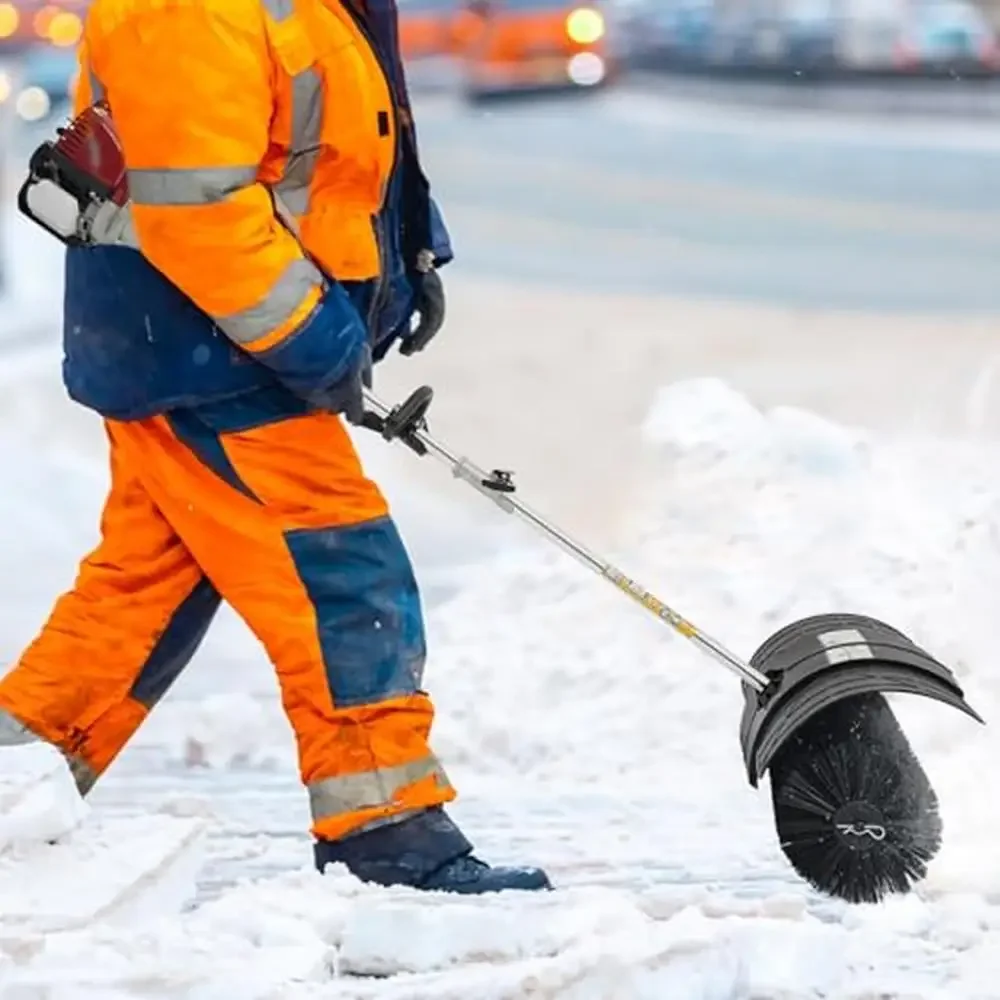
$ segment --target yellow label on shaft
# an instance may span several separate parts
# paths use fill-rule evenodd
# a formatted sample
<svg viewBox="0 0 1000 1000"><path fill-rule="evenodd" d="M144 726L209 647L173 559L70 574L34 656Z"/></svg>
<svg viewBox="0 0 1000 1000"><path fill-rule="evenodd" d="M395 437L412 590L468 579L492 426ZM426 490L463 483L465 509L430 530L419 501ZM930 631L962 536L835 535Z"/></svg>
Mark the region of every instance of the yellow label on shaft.
<svg viewBox="0 0 1000 1000"><path fill-rule="evenodd" d="M634 581L622 575L611 577L616 586L673 627L679 633L689 638L694 637L697 633L695 627L669 609L665 604Z"/></svg>

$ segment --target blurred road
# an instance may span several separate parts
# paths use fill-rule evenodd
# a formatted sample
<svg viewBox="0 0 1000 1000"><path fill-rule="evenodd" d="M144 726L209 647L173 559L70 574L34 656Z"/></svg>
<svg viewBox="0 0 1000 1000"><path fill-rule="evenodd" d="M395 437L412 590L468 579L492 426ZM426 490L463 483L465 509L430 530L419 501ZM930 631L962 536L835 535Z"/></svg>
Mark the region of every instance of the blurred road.
<svg viewBox="0 0 1000 1000"><path fill-rule="evenodd" d="M1000 249L1000 140L975 139L973 129L949 131L943 123L922 127L903 124L807 122L793 115L712 114L711 110L622 91L587 99L501 105L486 114L440 107L422 117L422 138L432 177L455 223L464 266L488 273L620 291L740 298L810 307L966 311L998 309Z"/></svg>
<svg viewBox="0 0 1000 1000"><path fill-rule="evenodd" d="M856 77L822 80L763 79L744 76L737 81L710 73L635 70L628 75L630 83L673 98L682 97L729 107L742 107L759 113L777 109L795 109L821 115L838 112L900 116L978 119L987 125L1000 114L1000 79L925 78L913 77L870 79Z"/></svg>

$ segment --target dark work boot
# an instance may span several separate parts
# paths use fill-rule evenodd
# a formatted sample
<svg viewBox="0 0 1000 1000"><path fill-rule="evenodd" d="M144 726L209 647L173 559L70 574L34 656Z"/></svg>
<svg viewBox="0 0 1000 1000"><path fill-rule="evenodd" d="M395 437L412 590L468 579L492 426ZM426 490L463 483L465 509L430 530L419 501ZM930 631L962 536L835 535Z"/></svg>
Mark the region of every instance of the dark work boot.
<svg viewBox="0 0 1000 1000"><path fill-rule="evenodd" d="M527 867L492 867L472 855L472 845L441 807L432 807L396 823L391 823L336 841L316 840L314 848L315 865L321 873L328 864L342 863L360 880L387 886L400 885L424 890L471 894L478 894L508 890L546 890L552 887L546 874L542 869Z"/></svg>

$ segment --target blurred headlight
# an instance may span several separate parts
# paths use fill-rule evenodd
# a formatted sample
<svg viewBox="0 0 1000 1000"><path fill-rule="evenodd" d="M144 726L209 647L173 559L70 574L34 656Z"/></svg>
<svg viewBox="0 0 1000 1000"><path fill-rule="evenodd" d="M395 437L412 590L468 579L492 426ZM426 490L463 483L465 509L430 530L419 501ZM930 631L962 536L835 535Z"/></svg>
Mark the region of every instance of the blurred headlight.
<svg viewBox="0 0 1000 1000"><path fill-rule="evenodd" d="M0 105L6 102L10 96L12 91L12 86L10 78L8 74L0 70Z"/></svg>
<svg viewBox="0 0 1000 1000"><path fill-rule="evenodd" d="M587 8L580 8L571 12L567 18L566 27L567 34L571 40L580 44L589 44L597 41L604 35L605 29L604 20L600 12Z"/></svg>
<svg viewBox="0 0 1000 1000"><path fill-rule="evenodd" d="M12 3L0 3L0 38L6 38L12 36L16 31L19 25L20 19L20 15L18 10Z"/></svg>
<svg viewBox="0 0 1000 1000"><path fill-rule="evenodd" d="M49 24L47 34L50 41L55 45L61 47L70 47L77 44L82 36L83 26L79 16L71 12L64 11L55 15Z"/></svg>
<svg viewBox="0 0 1000 1000"><path fill-rule="evenodd" d="M50 25L55 16L60 13L60 8L50 4L39 9L35 14L32 21L32 27L35 34L42 38L47 38Z"/></svg>
<svg viewBox="0 0 1000 1000"><path fill-rule="evenodd" d="M574 84L584 87L596 86L602 82L606 74L605 62L597 54L590 52L577 53L570 59L567 70L569 78Z"/></svg>
<svg viewBox="0 0 1000 1000"><path fill-rule="evenodd" d="M33 86L25 89L18 94L15 104L15 109L18 115L26 121L32 122L41 120L48 114L51 108L51 102L46 92L40 87Z"/></svg>

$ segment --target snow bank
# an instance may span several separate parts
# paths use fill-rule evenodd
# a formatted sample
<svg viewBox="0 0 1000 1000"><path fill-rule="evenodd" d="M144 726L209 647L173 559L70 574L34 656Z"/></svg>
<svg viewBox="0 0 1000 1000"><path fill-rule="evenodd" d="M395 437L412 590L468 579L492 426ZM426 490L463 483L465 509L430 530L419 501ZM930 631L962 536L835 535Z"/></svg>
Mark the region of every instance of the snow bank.
<svg viewBox="0 0 1000 1000"><path fill-rule="evenodd" d="M21 840L4 844L0 856L0 942L33 941L37 935L65 933L95 926L125 928L178 911L196 895L196 878L203 861L202 846L207 823L201 817L180 817L161 811L151 815L116 818L97 817L80 830L50 842Z"/></svg>
<svg viewBox="0 0 1000 1000"><path fill-rule="evenodd" d="M560 552L518 536L430 614L431 684L440 708L436 745L464 792L455 810L490 858L537 861L548 866L562 889L543 896L466 900L361 886L345 875L293 871L228 887L190 912L166 909L127 928L102 926L35 939L9 933L0 946L0 981L55 1000L124 997L299 998L701 1000L897 997L976 1000L1000 996L1000 858L994 846L1000 811L992 775L1000 750L997 734L936 703L900 698L897 708L942 798L946 846L919 893L875 907L850 908L818 898L794 879L774 841L767 793L746 787L736 738L741 696L733 679ZM759 409L718 379L694 379L661 390L642 427L644 461L627 536L612 556L622 567L736 651L747 655L771 633L794 618L821 611L860 611L887 619L955 667L974 706L991 722L1000 711L1000 673L993 664L993 626L1000 583L1000 449L992 445L929 439L893 439L839 426L794 408ZM202 757L186 763L223 770L249 758L291 767L291 748L265 709L241 692L205 702L199 715L173 714L169 755L181 760L195 743Z"/></svg>
<svg viewBox="0 0 1000 1000"><path fill-rule="evenodd" d="M871 614L895 624L954 668L974 706L990 721L1000 710L1000 673L994 662L996 595L1000 590L1000 449L994 446L922 439L879 440L788 407L760 413L746 399L715 379L682 382L661 392L644 425L648 459L632 535L618 560L622 568L738 653L746 656L788 621L830 610ZM442 711L437 736L448 757L479 769L552 781L611 783L624 799L655 786L665 809L698 817L688 858L717 852L718 840L702 836L706 822L723 831L738 814L744 835L726 846L727 858L744 853L748 870L770 864L767 804L746 787L739 766L736 724L742 697L730 676L556 551L511 552L432 622L437 654L432 677ZM996 734L933 702L900 697L897 708L941 796L948 835L929 887L1000 891L1000 862L982 863L1000 816L1000 798L981 785L1000 749Z"/></svg>
<svg viewBox="0 0 1000 1000"><path fill-rule="evenodd" d="M0 756L0 851L26 844L34 844L66 836L79 827L88 814L87 804L80 796L65 758L53 747L39 742L5 746Z"/></svg>

